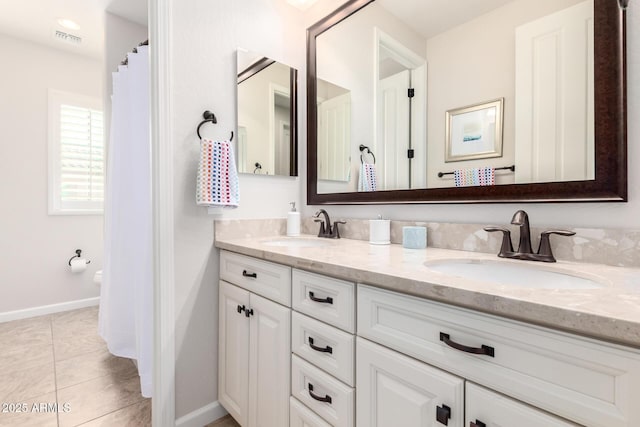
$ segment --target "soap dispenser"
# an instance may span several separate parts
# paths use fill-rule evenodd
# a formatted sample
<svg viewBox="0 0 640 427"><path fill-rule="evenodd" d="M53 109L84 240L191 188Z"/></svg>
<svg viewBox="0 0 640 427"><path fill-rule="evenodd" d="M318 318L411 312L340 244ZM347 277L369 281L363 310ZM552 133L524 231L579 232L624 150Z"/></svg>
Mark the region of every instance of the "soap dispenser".
<svg viewBox="0 0 640 427"><path fill-rule="evenodd" d="M287 216L287 236L294 237L300 235L300 224L301 222L300 217L300 213L296 211L295 202L289 202L292 206L291 210Z"/></svg>

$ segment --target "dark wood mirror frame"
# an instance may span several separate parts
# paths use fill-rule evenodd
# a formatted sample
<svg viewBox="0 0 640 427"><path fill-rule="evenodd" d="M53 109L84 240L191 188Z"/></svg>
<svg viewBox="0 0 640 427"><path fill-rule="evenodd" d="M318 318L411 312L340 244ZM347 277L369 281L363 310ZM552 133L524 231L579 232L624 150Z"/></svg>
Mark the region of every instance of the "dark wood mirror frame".
<svg viewBox="0 0 640 427"><path fill-rule="evenodd" d="M374 0L350 0L329 15L307 29L307 201L308 205L329 204L447 203L561 202L576 202L627 201L627 195L626 42L626 15L625 10L628 0L594 0L594 38L595 180L501 185L482 187L466 187L318 194L317 189L317 127L316 84L316 37Z"/></svg>

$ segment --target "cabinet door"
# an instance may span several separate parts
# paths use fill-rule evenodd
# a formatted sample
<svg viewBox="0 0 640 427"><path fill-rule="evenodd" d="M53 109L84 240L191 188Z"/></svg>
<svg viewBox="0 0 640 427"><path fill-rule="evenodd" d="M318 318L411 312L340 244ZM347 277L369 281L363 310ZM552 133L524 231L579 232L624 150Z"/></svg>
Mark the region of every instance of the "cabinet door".
<svg viewBox="0 0 640 427"><path fill-rule="evenodd" d="M394 427L401 426L424 427L438 427L445 426L462 427L464 420L464 380L433 367L358 337L357 340L356 387L357 391L356 415L357 427Z"/></svg>
<svg viewBox="0 0 640 427"><path fill-rule="evenodd" d="M250 319L251 326L249 344L249 351L251 356L249 360L249 399L251 406L249 413L249 427L280 427L289 425L290 365L290 354L291 350L290 337L291 332L290 324L291 310L285 307L251 293L250 299L251 313Z"/></svg>
<svg viewBox="0 0 640 427"><path fill-rule="evenodd" d="M218 373L219 377L219 401L230 414L243 426L247 426L249 402L249 378L248 374L249 358L249 332L250 322L243 309L249 308L249 292L220 280L219 291L219 347L218 351L219 363Z"/></svg>
<svg viewBox="0 0 640 427"><path fill-rule="evenodd" d="M579 425L558 418L527 405L471 383L466 382L466 426L473 427L511 427L515 426L522 427L575 427Z"/></svg>

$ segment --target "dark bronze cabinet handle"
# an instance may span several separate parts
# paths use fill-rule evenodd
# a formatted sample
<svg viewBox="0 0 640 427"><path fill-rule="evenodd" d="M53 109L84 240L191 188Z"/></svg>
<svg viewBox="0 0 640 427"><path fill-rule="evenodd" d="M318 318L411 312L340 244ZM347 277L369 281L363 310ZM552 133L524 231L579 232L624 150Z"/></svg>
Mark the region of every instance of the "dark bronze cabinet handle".
<svg viewBox="0 0 640 427"><path fill-rule="evenodd" d="M486 424L476 419L476 421L474 422L470 422L470 423L469 427L486 427Z"/></svg>
<svg viewBox="0 0 640 427"><path fill-rule="evenodd" d="M241 313L246 310L245 306L243 304L242 306L238 305L237 308L237 312L240 313Z"/></svg>
<svg viewBox="0 0 640 427"><path fill-rule="evenodd" d="M253 309L246 309L245 312L246 317L249 317L254 314L254 313Z"/></svg>
<svg viewBox="0 0 640 427"><path fill-rule="evenodd" d="M242 275L245 277L257 278L257 273L249 273L245 270L243 270Z"/></svg>
<svg viewBox="0 0 640 427"><path fill-rule="evenodd" d="M320 352L328 353L332 354L332 347L328 346L327 346L324 348L319 347L314 345L314 339L311 337L309 337L308 343L309 341L309 346L314 350Z"/></svg>
<svg viewBox="0 0 640 427"><path fill-rule="evenodd" d="M465 352L475 354L486 355L494 358L495 352L494 348L489 346L483 345L479 348L475 347L469 347L455 342L451 340L449 335L440 331L440 341L442 341L449 346L455 349Z"/></svg>
<svg viewBox="0 0 640 427"><path fill-rule="evenodd" d="M309 292L309 298L313 301L321 303L324 303L333 304L333 299L332 297L328 297L323 299L317 298L314 296L314 292L310 291Z"/></svg>
<svg viewBox="0 0 640 427"><path fill-rule="evenodd" d="M437 405L436 412L436 420L441 423L445 425L448 425L448 421L451 417L451 408L446 405L442 405L441 407Z"/></svg>
<svg viewBox="0 0 640 427"><path fill-rule="evenodd" d="M332 403L332 399L329 395L325 395L325 397L321 397L313 393L313 386L310 382L308 385L308 392L310 396L314 399L318 401L325 402L330 404Z"/></svg>

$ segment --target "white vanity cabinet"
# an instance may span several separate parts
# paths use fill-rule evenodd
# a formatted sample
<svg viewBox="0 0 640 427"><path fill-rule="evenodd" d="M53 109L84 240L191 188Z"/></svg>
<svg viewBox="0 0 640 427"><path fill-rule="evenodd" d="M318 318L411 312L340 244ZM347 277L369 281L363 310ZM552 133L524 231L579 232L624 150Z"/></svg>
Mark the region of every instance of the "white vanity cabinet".
<svg viewBox="0 0 640 427"><path fill-rule="evenodd" d="M218 350L219 364L219 401L242 427L280 427L289 425L291 310L287 307L264 297L259 294L279 297L290 295L290 268L223 251L221 255L221 278L226 277L233 281L239 278L240 286L221 280L219 290L219 346ZM222 266L227 262L234 266L237 278L225 272ZM273 277L278 277L283 281L275 284ZM289 290L282 291L283 286Z"/></svg>
<svg viewBox="0 0 640 427"><path fill-rule="evenodd" d="M640 351L523 323L363 285L358 285L358 361L356 386L360 395L371 382L371 373L361 366L361 336L459 377L513 398L505 401L496 411L509 414L496 417L497 421L483 421L481 417L490 417L482 412L477 419L489 426L572 426L568 421L558 420L553 423L516 421L520 415L522 420L530 419L528 415L541 412L535 407L576 423L591 427L635 427L640 425ZM484 396L487 403L493 401L469 385L467 393L467 416L479 408L489 409L489 404L473 402ZM358 398L357 418L360 423L361 412L371 412L376 410L359 407L367 400ZM404 364L402 355L397 354L397 364ZM467 425L477 420L469 418Z"/></svg>

